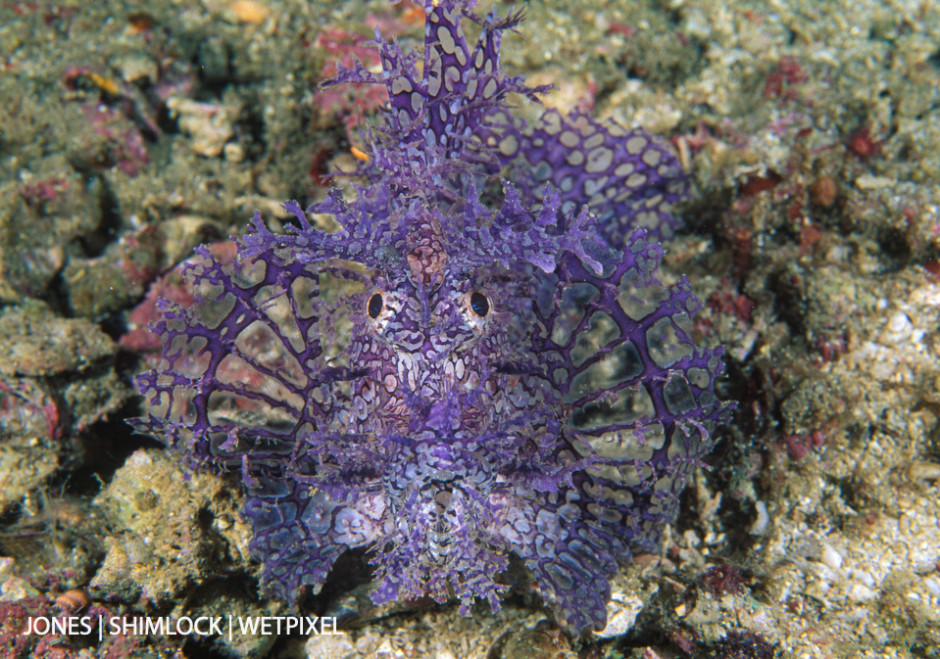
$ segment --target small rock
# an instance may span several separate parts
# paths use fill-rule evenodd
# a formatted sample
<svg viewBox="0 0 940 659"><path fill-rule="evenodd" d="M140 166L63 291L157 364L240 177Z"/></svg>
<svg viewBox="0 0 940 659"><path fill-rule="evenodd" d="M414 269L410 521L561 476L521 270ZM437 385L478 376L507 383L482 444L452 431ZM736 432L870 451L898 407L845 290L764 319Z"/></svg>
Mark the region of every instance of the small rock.
<svg viewBox="0 0 940 659"><path fill-rule="evenodd" d="M5 580L0 587L0 601L14 601L27 598L40 597L41 595L27 580L16 576L12 576Z"/></svg>
<svg viewBox="0 0 940 659"><path fill-rule="evenodd" d="M838 196L838 187L836 182L831 176L822 176L810 185L809 191L811 199L815 205L825 208L829 208L834 204Z"/></svg>
<svg viewBox="0 0 940 659"><path fill-rule="evenodd" d="M142 80L152 84L159 79L159 69L157 64L150 56L140 53L136 53L128 56L118 61L117 66L123 80L130 83Z"/></svg>
<svg viewBox="0 0 940 659"><path fill-rule="evenodd" d="M235 22L244 24L257 25L265 21L272 13L270 8L263 3L256 0L236 0L228 6L228 14Z"/></svg>
<svg viewBox="0 0 940 659"><path fill-rule="evenodd" d="M599 638L604 639L615 638L624 634L632 628L640 611L645 607L646 600L635 595L622 592L615 592L607 606L608 618L606 627L595 635Z"/></svg>
<svg viewBox="0 0 940 659"><path fill-rule="evenodd" d="M55 441L61 429L59 408L50 393L41 385L32 379L7 377L0 374L0 472L3 476L3 485L0 489L0 515L21 504L29 494L42 487L59 467L59 442Z"/></svg>
<svg viewBox="0 0 940 659"><path fill-rule="evenodd" d="M306 655L308 659L353 659L358 658L359 654L346 635L321 635L310 637L305 645Z"/></svg>
<svg viewBox="0 0 940 659"><path fill-rule="evenodd" d="M891 316L888 325L889 331L899 334L905 332L911 325L909 317L904 312L897 312Z"/></svg>
<svg viewBox="0 0 940 659"><path fill-rule="evenodd" d="M243 146L237 143L232 142L230 143L226 143L223 148L223 154L226 160L230 162L237 163L242 162L245 158L245 151Z"/></svg>
<svg viewBox="0 0 940 659"><path fill-rule="evenodd" d="M867 189L874 189L888 187L892 186L895 182L894 179L886 177L867 175L863 175L856 178L855 183L857 187L864 190Z"/></svg>
<svg viewBox="0 0 940 659"><path fill-rule="evenodd" d="M122 406L129 396L129 389L121 380L119 375L112 369L100 376L84 379L67 385L62 394L64 400L69 411L69 417L73 424L73 428L78 432L82 432L89 426L97 421L105 419Z"/></svg>
<svg viewBox="0 0 940 659"><path fill-rule="evenodd" d="M127 233L110 245L101 256L89 259L71 259L63 272L63 278L72 310L76 315L91 318L96 318L125 307L142 296L150 283L164 266L160 259L161 250L164 239L160 231L151 226L146 226L137 231Z"/></svg>
<svg viewBox="0 0 940 659"><path fill-rule="evenodd" d="M877 596L876 592L864 585L859 583L852 584L852 586L848 594L849 600L855 602L863 602L872 600Z"/></svg>
<svg viewBox="0 0 940 659"><path fill-rule="evenodd" d="M0 316L0 374L10 375L45 376L80 371L101 360L111 357L115 352L115 343L96 324L81 318L69 319L58 317L44 305L32 304L28 306L12 307Z"/></svg>
<svg viewBox="0 0 940 659"><path fill-rule="evenodd" d="M770 517L766 505L763 501L758 500L755 503L756 516L749 531L751 535L761 536L767 533L770 521Z"/></svg>
<svg viewBox="0 0 940 659"><path fill-rule="evenodd" d="M187 98L177 97L170 97L165 104L173 115L177 116L180 128L192 138L191 147L194 152L205 157L217 157L222 153L224 146L234 135L234 122L239 113L239 109L219 104L202 103Z"/></svg>
<svg viewBox="0 0 940 659"><path fill-rule="evenodd" d="M161 222L162 241L157 251L163 256L160 265L162 270L166 270L192 255L193 248L201 244L217 241L225 237L224 229L216 222L210 218L198 215L182 214L175 217L169 218Z"/></svg>
<svg viewBox="0 0 940 659"><path fill-rule="evenodd" d="M105 563L91 584L92 591L106 592L113 589L125 592L142 592L158 603L169 602L205 579L214 572L248 570L248 540L251 530L237 515L242 504L223 479L211 474L197 473L184 480L181 466L164 452L139 450L132 454L95 501L95 505L104 511L117 537L112 542ZM222 515L236 521L224 531L211 526L211 520Z"/></svg>
<svg viewBox="0 0 940 659"><path fill-rule="evenodd" d="M822 543L821 562L828 567L834 570L840 569L842 562L842 556L830 545L826 543Z"/></svg>
<svg viewBox="0 0 940 659"><path fill-rule="evenodd" d="M578 655L573 652L566 636L556 627L547 621L542 619L536 626L510 631L498 639L487 655L490 659L575 659Z"/></svg>

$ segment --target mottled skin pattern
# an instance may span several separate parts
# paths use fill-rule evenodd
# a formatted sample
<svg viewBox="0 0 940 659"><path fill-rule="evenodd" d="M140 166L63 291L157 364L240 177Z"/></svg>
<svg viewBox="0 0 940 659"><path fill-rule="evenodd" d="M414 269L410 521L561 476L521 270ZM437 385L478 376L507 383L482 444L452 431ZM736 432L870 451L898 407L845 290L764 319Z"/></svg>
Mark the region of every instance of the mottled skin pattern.
<svg viewBox="0 0 940 659"><path fill-rule="evenodd" d="M179 450L191 465L240 471L249 497L244 513L253 525L252 551L264 564L265 583L285 599L296 600L305 585L318 592L337 558L348 549L366 547L376 570L375 602L431 596L441 603L456 595L465 614L477 596L497 610L509 553L523 560L561 623L574 632L605 626L610 579L635 550L655 551L663 524L673 520L685 478L712 446L708 429L730 413L713 395L721 351L698 349L689 335L690 317L700 307L684 281L669 291L653 278L662 250L646 242L647 229L666 236L675 225L668 206L685 188L675 157L641 130L627 133L581 116L563 118L550 112L536 128L516 123L502 101L509 92L536 93L498 69L499 33L519 20L488 17L473 51L465 42L459 22L469 12L459 0L428 1L423 67L393 44L380 45L384 72L342 71L335 82L377 82L387 86L391 105L384 130L370 136L370 160L360 172L367 182L348 203L338 191L309 211L332 214L344 229L329 235L314 229L296 203L286 204L298 226L276 235L257 216L233 263L220 264L203 248L185 268L201 302L188 310L165 305L163 363L136 379L149 411L135 425Z"/></svg>

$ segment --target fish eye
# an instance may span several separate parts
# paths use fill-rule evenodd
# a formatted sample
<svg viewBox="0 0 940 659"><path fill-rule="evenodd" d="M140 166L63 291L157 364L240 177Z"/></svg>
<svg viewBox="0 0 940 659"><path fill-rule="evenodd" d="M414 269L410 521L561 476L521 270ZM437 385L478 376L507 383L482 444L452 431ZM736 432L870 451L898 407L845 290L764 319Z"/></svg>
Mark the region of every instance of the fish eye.
<svg viewBox="0 0 940 659"><path fill-rule="evenodd" d="M472 293L470 300L470 307L475 314L481 318L485 317L489 313L490 305L486 295L478 291Z"/></svg>
<svg viewBox="0 0 940 659"><path fill-rule="evenodd" d="M373 319L378 318L384 307L383 297L382 297L381 293L375 292L370 298L368 302L367 309L368 315Z"/></svg>

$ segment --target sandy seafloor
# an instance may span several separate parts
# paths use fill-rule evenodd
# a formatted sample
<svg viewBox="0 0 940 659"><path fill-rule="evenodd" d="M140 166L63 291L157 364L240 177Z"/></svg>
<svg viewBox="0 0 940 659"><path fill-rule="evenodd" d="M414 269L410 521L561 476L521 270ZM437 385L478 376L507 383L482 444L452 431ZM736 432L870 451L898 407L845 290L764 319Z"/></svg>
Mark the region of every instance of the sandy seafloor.
<svg viewBox="0 0 940 659"><path fill-rule="evenodd" d="M314 85L338 58L359 52L376 25L410 45L421 35L420 13L384 2L330 3L295 0L156 0L146 3L0 0L0 557L0 658L12 657L736 657L940 657L940 38L940 4L931 1L673 0L526 3L527 20L503 45L504 69L557 87L545 102L568 110L577 105L671 140L694 179L692 199L677 209L687 227L667 248L662 277L670 283L685 273L706 305L695 322L703 342L726 345L728 364L721 394L740 403L735 419L686 494L681 518L667 531L661 557L643 557L617 576L607 631L575 642L561 634L534 594L514 594L496 616L483 606L461 619L455 605L375 608L365 595L368 581L351 591L333 583L319 606L347 617L340 636L211 638L19 636L27 617L78 611L91 615L254 615L286 613L281 603L258 597L257 565L249 560L238 483L201 473L188 480L158 442L132 435L124 420L140 412L130 381L153 346L141 328L153 314L144 297L157 276L188 256L193 245L241 233L256 207L276 224L281 200L322 198L324 172L349 167L357 122L374 120L376 101L362 90L315 96Z"/></svg>

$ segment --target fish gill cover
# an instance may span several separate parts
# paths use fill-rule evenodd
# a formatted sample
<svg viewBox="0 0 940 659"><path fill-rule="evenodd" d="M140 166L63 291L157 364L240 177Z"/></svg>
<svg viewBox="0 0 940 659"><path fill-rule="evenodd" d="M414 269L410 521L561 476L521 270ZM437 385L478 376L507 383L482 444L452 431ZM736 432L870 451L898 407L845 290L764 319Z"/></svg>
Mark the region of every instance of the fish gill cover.
<svg viewBox="0 0 940 659"><path fill-rule="evenodd" d="M507 587L498 581L512 553L525 563L561 623L571 632L604 628L611 578L634 551L656 551L662 528L674 519L687 477L712 446L710 431L733 407L715 397L721 350L695 347L689 321L700 305L684 280L669 290L654 279L662 250L645 236L668 237L677 223L668 210L686 188L676 157L646 134L548 110L537 126L527 126L510 113L506 95L539 93L500 71L500 32L516 25L521 15L476 17L464 0L427 1L423 58L380 41L382 73L373 74L360 65L327 83L372 82L386 85L390 100L383 127L369 136L369 160L359 171L366 181L348 200L337 190L306 212L331 214L343 228L331 234L316 230L296 203L286 204L298 225L274 234L257 215L234 260L223 262L201 247L184 269L198 296L190 309L164 303L164 319L156 326L165 343L160 366L136 377L148 410L135 426L181 452L189 466L238 471L248 492L244 515L253 525L252 549L269 590L294 602L305 585L318 592L336 560L347 550L366 547L375 570L375 603L429 596L441 603L456 595L466 615L475 598L485 598L495 612ZM459 25L464 18L480 24L480 39L471 50Z"/></svg>

